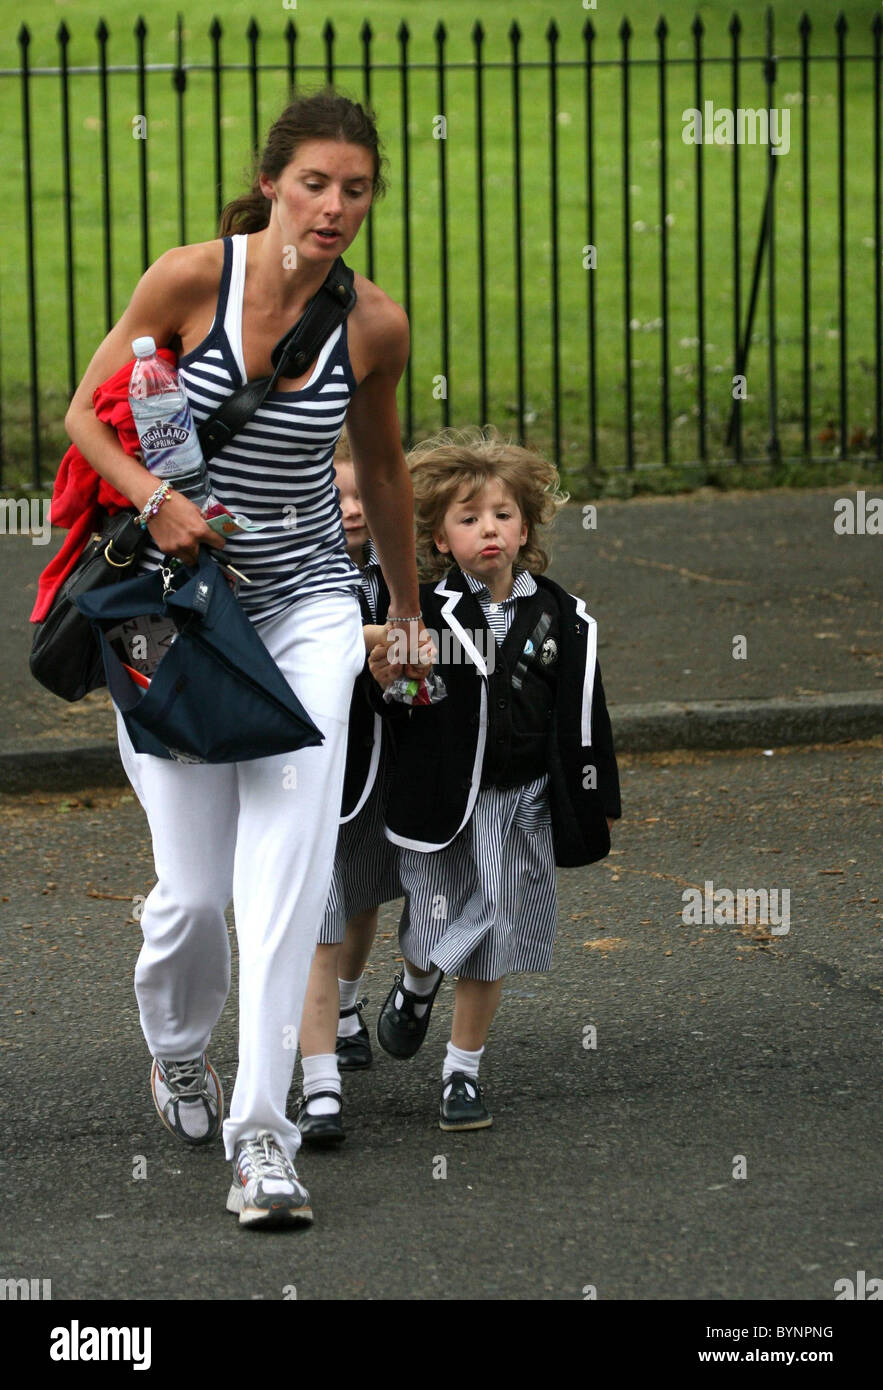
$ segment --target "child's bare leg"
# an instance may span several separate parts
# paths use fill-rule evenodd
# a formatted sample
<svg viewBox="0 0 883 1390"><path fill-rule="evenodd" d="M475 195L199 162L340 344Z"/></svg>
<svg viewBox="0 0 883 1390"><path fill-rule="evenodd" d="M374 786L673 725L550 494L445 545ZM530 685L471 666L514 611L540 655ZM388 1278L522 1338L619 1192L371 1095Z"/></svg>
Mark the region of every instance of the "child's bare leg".
<svg viewBox="0 0 883 1390"><path fill-rule="evenodd" d="M334 1053L339 1004L338 985L339 956L341 949L340 944L319 944L316 949L309 977L303 1013L300 1042L302 1057Z"/></svg>
<svg viewBox="0 0 883 1390"><path fill-rule="evenodd" d="M343 982L359 982L363 973L375 938L378 921L378 907L366 911L347 919L345 939L340 949L338 964L338 977Z"/></svg>
<svg viewBox="0 0 883 1390"><path fill-rule="evenodd" d="M307 1114L314 1117L335 1115L340 1112L341 1085L336 1050L336 1036L339 1006L338 973L339 944L319 944L316 949L308 982L300 1038L304 1093ZM298 1118L307 1143L311 1137L307 1132L309 1121L305 1115ZM333 1093L338 1099L334 1100L332 1095L322 1094L317 1100L312 1097L325 1092Z"/></svg>
<svg viewBox="0 0 883 1390"><path fill-rule="evenodd" d="M494 1016L500 1001L503 979L491 982L465 978L457 978L451 1040L454 1046L465 1051L476 1051L484 1046Z"/></svg>

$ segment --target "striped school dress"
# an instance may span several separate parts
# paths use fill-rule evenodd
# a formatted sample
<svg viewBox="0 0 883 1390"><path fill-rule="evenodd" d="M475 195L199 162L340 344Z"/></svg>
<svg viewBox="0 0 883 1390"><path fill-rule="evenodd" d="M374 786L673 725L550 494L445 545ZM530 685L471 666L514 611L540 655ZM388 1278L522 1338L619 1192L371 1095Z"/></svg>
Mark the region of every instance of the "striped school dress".
<svg viewBox="0 0 883 1390"><path fill-rule="evenodd" d="M333 455L356 383L350 366L345 320L325 342L308 383L296 391L273 390L247 424L207 463L211 489L219 502L265 527L257 532L239 532L227 537L222 557L252 581L241 586L239 597L243 609L255 623L278 615L299 599L338 591L356 592L361 581L359 570L348 557L333 472ZM247 379L242 346L242 312L246 267L247 234L223 238L224 260L214 323L202 343L178 360L178 370L197 426ZM141 558L140 572L157 567L163 553L149 540Z"/></svg>
<svg viewBox="0 0 883 1390"><path fill-rule="evenodd" d="M557 927L556 869L547 791L549 777L545 775L516 788L482 787L469 821L450 844L433 853L402 848L400 866L405 903L398 931L402 953L413 964L425 970L436 967L461 977L492 981L509 974L549 970ZM501 603L492 602L487 587L464 570L465 581L475 595L497 643L501 644L514 621L517 599L536 593L537 585L527 570L516 570L512 595Z"/></svg>
<svg viewBox="0 0 883 1390"><path fill-rule="evenodd" d="M340 824L329 896L318 937L318 944L340 944L344 940L346 919L403 896L399 868L399 849L386 838L384 831L384 815L392 772L392 757L389 737L383 724L380 757L371 791L356 815ZM364 622L377 623L380 565L373 542L369 540L365 548L365 563L361 573L361 599ZM353 699L364 699L357 685Z"/></svg>

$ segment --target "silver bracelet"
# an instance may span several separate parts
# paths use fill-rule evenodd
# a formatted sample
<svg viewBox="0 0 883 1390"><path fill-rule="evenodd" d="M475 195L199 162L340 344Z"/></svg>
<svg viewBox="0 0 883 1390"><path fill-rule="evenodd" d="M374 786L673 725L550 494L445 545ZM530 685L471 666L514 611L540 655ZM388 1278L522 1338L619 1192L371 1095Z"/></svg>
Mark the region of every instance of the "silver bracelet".
<svg viewBox="0 0 883 1390"><path fill-rule="evenodd" d="M417 621L422 618L422 611L418 611L416 615L408 617L397 617L387 616L386 622L391 624L402 623L409 623Z"/></svg>

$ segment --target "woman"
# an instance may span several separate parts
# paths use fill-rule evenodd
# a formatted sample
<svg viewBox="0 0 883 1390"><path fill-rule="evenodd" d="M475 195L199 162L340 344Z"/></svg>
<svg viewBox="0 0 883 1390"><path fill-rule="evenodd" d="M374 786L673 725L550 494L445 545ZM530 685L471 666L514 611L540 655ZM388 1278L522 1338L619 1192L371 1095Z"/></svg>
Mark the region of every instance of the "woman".
<svg viewBox="0 0 883 1390"><path fill-rule="evenodd" d="M205 1052L229 989L230 955L224 912L233 896L240 960L239 1066L222 1138L235 1170L226 1205L247 1226L312 1221L309 1197L292 1166L301 1138L285 1112L310 964L330 882L343 777L347 723L353 680L365 661L355 567L347 557L331 466L335 444L345 418L359 490L390 592L390 620L420 642L411 487L401 448L395 392L408 355L407 315L375 285L356 275L357 304L303 375L281 381L250 422L208 463L212 491L219 501L265 526L221 541L192 502L173 489L148 522L147 564L169 554L193 563L200 545L219 547L249 581L240 598L267 647L325 738L323 746L235 764L191 765L135 753L117 714L122 762L150 821L158 882L143 906L144 942L134 977L142 1026L152 1057L153 1100L167 1128L190 1144L206 1143L221 1129L224 1096ZM133 338L148 334L176 351L196 425L242 382L271 374L271 349L295 321L357 234L374 196L384 191L378 137L372 118L358 105L330 90L291 102L271 129L251 191L224 209L219 240L171 249L145 272L121 318L96 351L65 418L70 437L101 475L143 510L154 491L155 477L121 449L113 430L96 418L91 403L94 388L130 359Z"/></svg>

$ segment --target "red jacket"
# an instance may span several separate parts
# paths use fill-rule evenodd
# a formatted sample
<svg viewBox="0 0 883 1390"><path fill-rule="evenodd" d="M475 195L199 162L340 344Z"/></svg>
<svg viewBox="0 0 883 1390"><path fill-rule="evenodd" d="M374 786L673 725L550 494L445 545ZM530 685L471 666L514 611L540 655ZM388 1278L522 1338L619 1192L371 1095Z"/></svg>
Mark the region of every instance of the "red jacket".
<svg viewBox="0 0 883 1390"><path fill-rule="evenodd" d="M112 514L132 506L132 502L100 476L75 445L71 445L62 459L54 484L50 512L52 525L70 529L66 540L39 577L36 601L30 617L31 622L38 623L44 620L59 589L75 566L87 543L102 510ZM93 406L98 419L113 426L125 451L134 457L139 451L140 444L128 401L128 387L134 363L134 358L97 387L93 394ZM176 354L161 347L158 356L175 366Z"/></svg>

